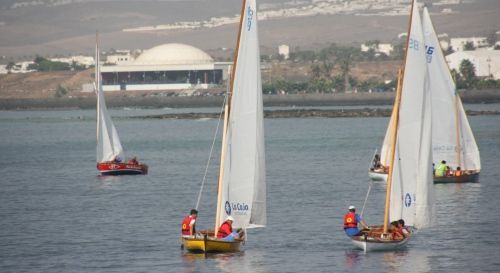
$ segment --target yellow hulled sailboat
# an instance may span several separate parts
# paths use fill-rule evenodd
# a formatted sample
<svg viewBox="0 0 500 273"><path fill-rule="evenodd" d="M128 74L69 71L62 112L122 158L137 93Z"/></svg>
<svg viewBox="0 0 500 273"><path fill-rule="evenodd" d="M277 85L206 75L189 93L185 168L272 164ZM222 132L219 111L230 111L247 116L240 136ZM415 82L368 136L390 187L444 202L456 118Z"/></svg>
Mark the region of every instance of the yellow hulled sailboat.
<svg viewBox="0 0 500 273"><path fill-rule="evenodd" d="M266 194L263 113L262 90L260 68L260 59L257 22L257 9L256 0L244 0L242 5L238 36L229 90L225 102L224 122L222 140L222 146L219 175L215 226L214 230L204 231L191 238L183 238L183 244L185 249L191 252L229 252L238 251L243 240L226 241L217 237L218 229L223 221L230 216L234 218L233 225L234 229L240 228L244 230L248 228L263 227L266 223Z"/></svg>

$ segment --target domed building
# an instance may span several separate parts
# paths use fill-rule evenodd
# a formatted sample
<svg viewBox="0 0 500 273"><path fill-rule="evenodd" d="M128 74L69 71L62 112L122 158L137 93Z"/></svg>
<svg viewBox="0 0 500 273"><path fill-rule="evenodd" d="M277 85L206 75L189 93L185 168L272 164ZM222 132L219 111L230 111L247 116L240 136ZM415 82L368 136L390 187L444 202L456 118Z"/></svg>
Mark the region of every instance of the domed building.
<svg viewBox="0 0 500 273"><path fill-rule="evenodd" d="M134 90L168 90L191 89L205 89L221 85L227 77L227 73L230 63L224 62L216 62L205 52L195 47L189 45L172 43L157 46L145 51L134 60L132 61L113 66L104 66L101 68L103 91Z"/></svg>

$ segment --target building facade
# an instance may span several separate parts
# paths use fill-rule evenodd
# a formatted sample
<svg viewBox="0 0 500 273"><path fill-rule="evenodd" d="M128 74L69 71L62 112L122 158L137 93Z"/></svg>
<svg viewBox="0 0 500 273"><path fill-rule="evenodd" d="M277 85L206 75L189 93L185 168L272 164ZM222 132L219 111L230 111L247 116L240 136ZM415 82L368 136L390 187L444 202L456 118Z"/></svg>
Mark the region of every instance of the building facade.
<svg viewBox="0 0 500 273"><path fill-rule="evenodd" d="M101 70L103 89L104 91L135 90L139 91L156 90L205 89L222 85L227 78L227 71L232 63L222 62L215 62L208 54L197 48L183 44L164 44L145 51L134 60L127 62L121 62L117 65L109 66L103 66Z"/></svg>

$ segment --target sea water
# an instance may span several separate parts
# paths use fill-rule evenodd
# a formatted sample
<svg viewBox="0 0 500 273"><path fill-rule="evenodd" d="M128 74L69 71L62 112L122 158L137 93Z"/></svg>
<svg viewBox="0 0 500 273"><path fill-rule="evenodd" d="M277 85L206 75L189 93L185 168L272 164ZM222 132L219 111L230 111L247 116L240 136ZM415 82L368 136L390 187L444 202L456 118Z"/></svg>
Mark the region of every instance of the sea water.
<svg viewBox="0 0 500 273"><path fill-rule="evenodd" d="M178 112L201 111L194 109L124 109L111 111L127 155L136 156L151 168L147 176L99 177L95 165L95 111L2 111L0 117L0 272L321 272L498 272L500 245L500 116L474 116L469 119L481 152L482 168L480 183L436 185L436 217L432 227L419 231L404 250L376 253L367 253L354 249L342 228L343 215L349 205L355 205L361 210L369 184L367 170L375 149L380 147L389 118L353 118L265 119L265 125L268 208L268 224L266 228L248 230L248 241L239 253L204 256L184 253L179 246L180 225L183 218L195 204L203 177L217 120L166 120L129 118L133 116ZM213 228L217 179L220 144L218 140L207 176L199 210L198 228ZM385 183L373 183L363 217L369 225L381 224L384 204ZM487 110L500 109L499 105L486 105ZM481 105L473 105L466 108L483 109ZM207 109L216 113L220 109Z"/></svg>

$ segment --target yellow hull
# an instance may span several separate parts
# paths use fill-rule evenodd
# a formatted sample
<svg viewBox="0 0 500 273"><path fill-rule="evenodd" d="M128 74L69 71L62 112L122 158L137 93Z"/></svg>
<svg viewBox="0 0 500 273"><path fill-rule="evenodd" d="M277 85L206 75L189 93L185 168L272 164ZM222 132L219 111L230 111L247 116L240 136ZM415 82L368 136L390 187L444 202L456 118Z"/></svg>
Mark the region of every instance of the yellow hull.
<svg viewBox="0 0 500 273"><path fill-rule="evenodd" d="M183 245L185 249L191 252L196 253L203 253L203 252L207 253L222 252L235 252L239 251L240 247L241 241L225 241L217 239L211 238L183 238Z"/></svg>

